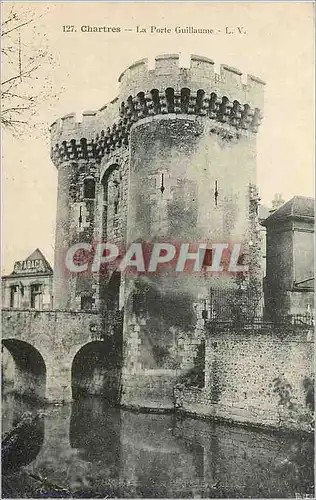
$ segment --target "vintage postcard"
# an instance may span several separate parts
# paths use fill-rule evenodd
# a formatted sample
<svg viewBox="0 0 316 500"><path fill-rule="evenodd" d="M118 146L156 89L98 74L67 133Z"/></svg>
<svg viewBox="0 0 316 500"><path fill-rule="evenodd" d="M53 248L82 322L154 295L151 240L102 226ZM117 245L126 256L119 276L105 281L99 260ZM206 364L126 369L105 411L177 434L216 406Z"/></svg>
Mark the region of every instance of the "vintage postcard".
<svg viewBox="0 0 316 500"><path fill-rule="evenodd" d="M314 165L314 4L307 2L1 2L1 97L3 210L2 289L2 498L314 498Z"/></svg>

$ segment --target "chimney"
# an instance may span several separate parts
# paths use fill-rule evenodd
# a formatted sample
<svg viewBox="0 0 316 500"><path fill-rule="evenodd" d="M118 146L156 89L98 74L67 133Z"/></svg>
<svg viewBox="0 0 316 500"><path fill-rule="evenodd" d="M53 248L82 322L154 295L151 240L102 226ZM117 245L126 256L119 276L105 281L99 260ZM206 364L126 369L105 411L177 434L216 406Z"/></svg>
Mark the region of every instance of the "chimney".
<svg viewBox="0 0 316 500"><path fill-rule="evenodd" d="M271 214L280 208L285 202L282 197L282 195L281 193L277 193L274 195L274 199L272 201L272 207L269 211L270 215Z"/></svg>

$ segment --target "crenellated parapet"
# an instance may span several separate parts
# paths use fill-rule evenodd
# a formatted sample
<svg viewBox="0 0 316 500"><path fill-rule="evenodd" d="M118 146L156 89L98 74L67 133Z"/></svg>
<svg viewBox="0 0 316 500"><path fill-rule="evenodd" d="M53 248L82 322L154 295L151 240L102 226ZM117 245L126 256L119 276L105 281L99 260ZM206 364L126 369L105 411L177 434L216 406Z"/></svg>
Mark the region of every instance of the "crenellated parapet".
<svg viewBox="0 0 316 500"><path fill-rule="evenodd" d="M131 95L136 95L140 92L155 89L165 89L169 87L173 88L175 92L179 92L183 88L189 88L193 94L202 89L208 96L213 92L221 96L226 96L232 103L235 99L241 103L246 103L253 108L263 108L263 90L265 83L260 79L251 75L246 75L246 83L244 83L242 77L243 73L240 70L224 64L220 65L220 72L216 74L213 60L199 55L191 55L190 64L190 68L181 68L179 62L179 54L166 54L155 57L155 66L153 70L148 69L148 59L143 59L134 63L121 74L119 78L120 90L120 99L124 101Z"/></svg>
<svg viewBox="0 0 316 500"><path fill-rule="evenodd" d="M102 130L108 128L113 125L119 116L118 98L117 98L97 111L83 111L81 121L78 121L75 113L68 114L54 122L50 127L51 141L51 157L56 166L64 161L75 160L87 160L98 159L96 152L96 138L98 133Z"/></svg>
<svg viewBox="0 0 316 500"><path fill-rule="evenodd" d="M98 111L88 111L83 113L82 121L77 123L75 114L69 114L51 125L52 159L56 165L69 160L93 160L98 161L118 148L128 146L130 129L137 122L146 118L167 115L179 116L188 115L206 118L230 126L235 130L257 133L262 117L263 89L264 82L253 76L247 74L247 84L243 83L241 78L242 74L238 69L221 64L220 74L215 73L213 60L200 56L191 56L191 68L180 68L178 54L156 56L154 69L149 71L146 59L136 62L123 72L119 78L120 88L120 96Z"/></svg>

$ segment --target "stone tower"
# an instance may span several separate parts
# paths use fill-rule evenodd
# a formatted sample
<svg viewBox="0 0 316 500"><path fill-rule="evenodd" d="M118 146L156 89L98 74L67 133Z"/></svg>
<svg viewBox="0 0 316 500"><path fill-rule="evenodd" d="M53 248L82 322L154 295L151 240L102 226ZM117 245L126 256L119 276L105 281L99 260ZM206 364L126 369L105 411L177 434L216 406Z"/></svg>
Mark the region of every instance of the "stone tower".
<svg viewBox="0 0 316 500"><path fill-rule="evenodd" d="M191 56L191 68L179 68L179 55L171 54L156 57L154 70L148 70L147 60L140 60L132 65L119 76L119 97L98 111L83 113L83 121L77 124L73 113L51 125L52 158L58 169L58 196L54 288L54 304L57 309L88 309L99 311L104 319L105 334L116 331L113 325L118 311L124 319L122 329L123 340L121 401L126 405L167 406L171 404L172 388L181 373L192 367L203 338L203 319L210 313L209 288L224 290L235 286L233 276L202 272L197 275L165 271L127 277L116 272L70 274L66 269L64 261L67 250L74 244L85 242L90 245L103 240L114 243L123 250L136 242L173 242L190 244L189 251L196 252L195 244L204 242L210 250L212 243L242 243L245 259L255 267L256 215L257 200L256 183L256 135L262 116L264 81L247 74L247 84L243 83L238 69L222 64L219 74L214 71L214 61L200 56Z"/></svg>

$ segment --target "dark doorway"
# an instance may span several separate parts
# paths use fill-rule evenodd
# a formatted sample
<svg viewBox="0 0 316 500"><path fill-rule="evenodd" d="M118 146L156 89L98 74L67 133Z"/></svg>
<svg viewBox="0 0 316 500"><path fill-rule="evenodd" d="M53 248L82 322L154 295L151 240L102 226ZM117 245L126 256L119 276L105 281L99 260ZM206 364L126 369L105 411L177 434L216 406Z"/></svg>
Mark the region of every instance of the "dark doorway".
<svg viewBox="0 0 316 500"><path fill-rule="evenodd" d="M46 382L46 367L42 356L38 350L30 344L26 342L14 339L3 339L2 344L11 354L15 364L14 379L14 392L21 396L26 396L33 399L39 399L41 400L45 398Z"/></svg>
<svg viewBox="0 0 316 500"><path fill-rule="evenodd" d="M120 386L121 362L121 352L112 336L110 336L103 341L93 341L83 346L77 353L74 358L72 365L72 395L75 400L83 396L90 395L96 395L101 396L113 403L118 403Z"/></svg>

